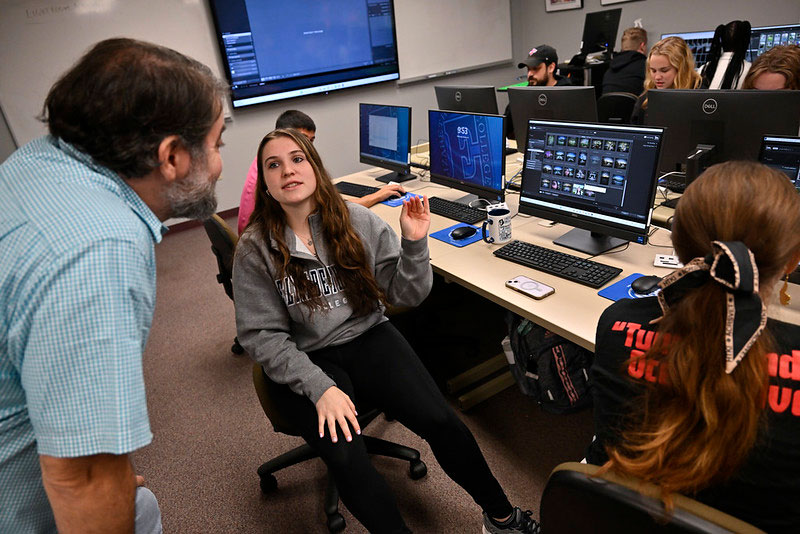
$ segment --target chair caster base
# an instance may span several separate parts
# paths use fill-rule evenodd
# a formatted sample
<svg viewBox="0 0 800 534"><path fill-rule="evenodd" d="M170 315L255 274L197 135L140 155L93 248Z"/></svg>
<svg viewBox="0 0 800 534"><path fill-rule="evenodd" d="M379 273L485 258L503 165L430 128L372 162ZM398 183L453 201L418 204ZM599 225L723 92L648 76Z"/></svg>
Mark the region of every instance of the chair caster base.
<svg viewBox="0 0 800 534"><path fill-rule="evenodd" d="M272 492L276 490L278 485L277 480L275 476L271 474L267 474L260 477L260 488L263 494L267 494Z"/></svg>
<svg viewBox="0 0 800 534"><path fill-rule="evenodd" d="M410 461L409 470L409 475L412 480L418 480L424 477L427 473L427 467L425 463L420 460Z"/></svg>
<svg viewBox="0 0 800 534"><path fill-rule="evenodd" d="M345 520L343 516L337 512L328 516L327 521L327 525L328 529L331 534L338 534L344 531L346 524Z"/></svg>

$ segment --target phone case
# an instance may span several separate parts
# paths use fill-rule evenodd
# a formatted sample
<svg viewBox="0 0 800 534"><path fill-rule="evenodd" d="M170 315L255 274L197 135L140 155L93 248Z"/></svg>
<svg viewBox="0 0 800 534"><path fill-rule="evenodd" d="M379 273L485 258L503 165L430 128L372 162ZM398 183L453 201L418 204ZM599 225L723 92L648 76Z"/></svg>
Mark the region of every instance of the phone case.
<svg viewBox="0 0 800 534"><path fill-rule="evenodd" d="M525 294L537 300L540 300L554 293L555 289L552 287L525 276L520 275L506 282L507 287Z"/></svg>

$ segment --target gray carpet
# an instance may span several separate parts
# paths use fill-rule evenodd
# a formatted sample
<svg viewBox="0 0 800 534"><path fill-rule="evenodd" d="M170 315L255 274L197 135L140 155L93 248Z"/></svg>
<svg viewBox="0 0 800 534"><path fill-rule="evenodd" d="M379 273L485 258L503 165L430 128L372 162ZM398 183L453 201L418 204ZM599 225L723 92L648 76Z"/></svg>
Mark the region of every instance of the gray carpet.
<svg viewBox="0 0 800 534"><path fill-rule="evenodd" d="M235 332L233 305L215 279L216 264L202 227L167 235L157 248L158 292L156 311L143 363L154 443L134 454L136 468L159 499L166 533L230 532L263 533L327 533L322 505L326 481L324 465L317 459L277 473L279 489L268 496L261 495L256 468L263 462L301 444L302 440L273 432L257 400L251 381L251 364L247 356L235 356L229 351ZM561 417L545 413L513 387L461 415L481 446L488 462L513 503L538 514L539 498L548 474L556 464L581 458L592 433L590 411ZM377 457L374 463L395 490L401 510L410 528L416 533L480 533L480 511L465 492L444 475L424 442L397 423L390 423L380 417L365 432L420 449L429 471L424 479L414 482L407 477L407 463ZM341 506L349 534L367 531Z"/></svg>

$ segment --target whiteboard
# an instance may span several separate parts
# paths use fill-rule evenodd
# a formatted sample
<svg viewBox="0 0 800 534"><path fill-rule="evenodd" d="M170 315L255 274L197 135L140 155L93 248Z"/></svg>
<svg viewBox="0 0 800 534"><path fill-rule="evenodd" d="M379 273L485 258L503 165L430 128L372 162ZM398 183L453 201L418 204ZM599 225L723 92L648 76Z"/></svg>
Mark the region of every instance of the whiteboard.
<svg viewBox="0 0 800 534"><path fill-rule="evenodd" d="M509 62L512 58L510 11L510 0L394 0L400 76L400 83L432 78L481 67Z"/></svg>
<svg viewBox="0 0 800 534"><path fill-rule="evenodd" d="M15 141L18 146L46 133L46 127L35 118L41 113L45 97L52 84L94 43L110 37L130 37L157 43L174 49L207 65L220 77L223 72L209 9L203 0L0 0L0 49L4 52L0 66L0 103Z"/></svg>

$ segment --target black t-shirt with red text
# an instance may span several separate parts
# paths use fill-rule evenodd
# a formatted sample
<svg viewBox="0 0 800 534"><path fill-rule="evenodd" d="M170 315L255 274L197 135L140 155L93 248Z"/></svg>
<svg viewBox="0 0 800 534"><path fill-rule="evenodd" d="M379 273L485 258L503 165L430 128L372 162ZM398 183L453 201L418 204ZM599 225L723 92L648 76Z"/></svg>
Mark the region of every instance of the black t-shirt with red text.
<svg viewBox="0 0 800 534"><path fill-rule="evenodd" d="M725 484L701 490L694 498L770 532L800 532L800 326L769 319L767 328L775 341L777 352L768 355L769 384L766 429L740 471ZM656 297L638 299L623 299L610 306L600 318L597 329L595 361L590 371L594 401L595 440L587 450L587 461L600 466L608 459L604 446L619 441L620 423L639 394L645 381L656 382L660 379L658 362L642 358L634 363L627 363L631 357L646 352L653 342L658 327L649 323L662 314Z"/></svg>

